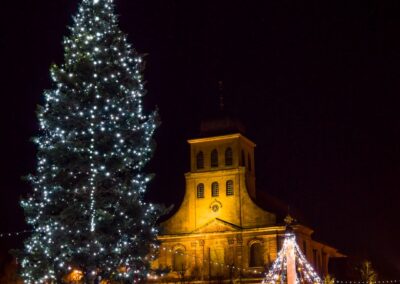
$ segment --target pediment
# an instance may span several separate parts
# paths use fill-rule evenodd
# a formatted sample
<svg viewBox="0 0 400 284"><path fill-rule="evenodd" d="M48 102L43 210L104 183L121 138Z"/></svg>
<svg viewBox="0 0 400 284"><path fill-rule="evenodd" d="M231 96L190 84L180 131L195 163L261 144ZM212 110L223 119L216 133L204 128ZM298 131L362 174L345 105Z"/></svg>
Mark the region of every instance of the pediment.
<svg viewBox="0 0 400 284"><path fill-rule="evenodd" d="M219 232L236 231L242 229L238 226L230 223L220 219L216 218L212 220L201 226L193 231L192 233L214 233Z"/></svg>

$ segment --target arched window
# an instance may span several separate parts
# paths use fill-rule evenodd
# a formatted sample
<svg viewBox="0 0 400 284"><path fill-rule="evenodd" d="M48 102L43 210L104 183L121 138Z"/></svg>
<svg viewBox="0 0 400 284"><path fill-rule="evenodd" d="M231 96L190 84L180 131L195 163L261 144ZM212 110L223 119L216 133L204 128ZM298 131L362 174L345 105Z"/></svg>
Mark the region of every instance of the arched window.
<svg viewBox="0 0 400 284"><path fill-rule="evenodd" d="M249 267L262 267L263 265L263 258L262 247L261 243L257 242L255 243L254 243L250 246L249 265Z"/></svg>
<svg viewBox="0 0 400 284"><path fill-rule="evenodd" d="M201 183L197 185L197 198L204 198L204 185L205 184Z"/></svg>
<svg viewBox="0 0 400 284"><path fill-rule="evenodd" d="M245 154L243 149L241 152L241 166L243 166L244 168L245 164Z"/></svg>
<svg viewBox="0 0 400 284"><path fill-rule="evenodd" d="M252 163L250 154L248 154L248 170L251 171L252 169Z"/></svg>
<svg viewBox="0 0 400 284"><path fill-rule="evenodd" d="M215 148L213 151L212 149L211 156L211 167L218 167L218 152Z"/></svg>
<svg viewBox="0 0 400 284"><path fill-rule="evenodd" d="M212 185L212 197L215 197L219 196L219 186L218 182L213 182Z"/></svg>
<svg viewBox="0 0 400 284"><path fill-rule="evenodd" d="M226 183L226 195L229 196L234 195L233 181L232 180L228 180Z"/></svg>
<svg viewBox="0 0 400 284"><path fill-rule="evenodd" d="M225 165L227 166L231 166L233 163L233 153L231 148L229 147L228 147L225 152Z"/></svg>
<svg viewBox="0 0 400 284"><path fill-rule="evenodd" d="M174 251L173 260L173 270L176 271L180 272L185 271L186 267L185 269L186 262L185 264L185 257L184 252L182 249L178 249Z"/></svg>
<svg viewBox="0 0 400 284"><path fill-rule="evenodd" d="M202 151L201 151L197 153L196 160L196 165L197 169L203 169L204 167L204 155Z"/></svg>

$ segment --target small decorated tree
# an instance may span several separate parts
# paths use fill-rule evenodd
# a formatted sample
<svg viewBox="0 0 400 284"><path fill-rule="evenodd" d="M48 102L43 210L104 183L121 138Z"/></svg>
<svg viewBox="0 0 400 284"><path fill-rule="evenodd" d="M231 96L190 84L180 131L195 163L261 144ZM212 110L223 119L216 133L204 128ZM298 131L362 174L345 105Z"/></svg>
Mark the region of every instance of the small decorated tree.
<svg viewBox="0 0 400 284"><path fill-rule="evenodd" d="M372 283L376 282L378 276L375 270L372 266L372 264L370 261L366 260L364 260L361 264L358 270L359 270L361 278L364 283Z"/></svg>
<svg viewBox="0 0 400 284"><path fill-rule="evenodd" d="M291 284L305 283L308 284L322 284L322 280L314 270L307 260L297 244L295 235L291 226L293 219L289 216L285 217L286 229L283 245L269 271L262 283L265 284L280 284L284 283Z"/></svg>

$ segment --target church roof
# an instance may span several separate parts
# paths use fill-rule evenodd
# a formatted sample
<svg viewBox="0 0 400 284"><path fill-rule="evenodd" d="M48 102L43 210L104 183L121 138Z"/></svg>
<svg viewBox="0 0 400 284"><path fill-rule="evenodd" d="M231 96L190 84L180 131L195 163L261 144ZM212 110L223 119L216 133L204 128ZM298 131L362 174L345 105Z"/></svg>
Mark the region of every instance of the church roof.
<svg viewBox="0 0 400 284"><path fill-rule="evenodd" d="M256 200L252 200L259 206L265 210L269 212L273 212L277 216L277 220L282 220L282 223L286 215L290 212L291 215L295 216L296 220L302 224L309 225L307 220L303 213L299 210L288 203L262 190L256 190Z"/></svg>
<svg viewBox="0 0 400 284"><path fill-rule="evenodd" d="M218 218L215 218L204 225L198 228L191 233L206 233L210 232L214 233L217 232L236 231L242 229L242 228L234 224L232 224L228 222Z"/></svg>

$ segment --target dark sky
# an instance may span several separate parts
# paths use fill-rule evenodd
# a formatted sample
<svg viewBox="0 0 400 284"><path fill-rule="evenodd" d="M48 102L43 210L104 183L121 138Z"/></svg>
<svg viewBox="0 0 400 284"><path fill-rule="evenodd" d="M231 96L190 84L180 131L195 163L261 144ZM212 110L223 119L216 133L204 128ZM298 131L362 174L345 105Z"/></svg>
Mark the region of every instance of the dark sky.
<svg viewBox="0 0 400 284"><path fill-rule="evenodd" d="M116 0L121 27L139 52L148 54L146 71L147 89L146 106L148 111L158 105L163 123L156 135L158 147L149 169L157 174L148 196L156 201L179 204L183 196L184 186L183 173L188 170L188 147L185 140L197 136L201 119L209 117L218 105L218 81L223 80L227 109L238 114L247 127L246 135L257 144L256 157L257 187L302 210L316 233L315 237L336 247L346 254L368 257L384 276L400 278L400 193L400 16L398 1L257 1L215 0L211 1L143 0ZM42 99L42 90L51 87L48 70L51 62L62 63L63 52L61 44L79 0L22 0L2 2L0 22L1 117L0 232L25 230L22 212L18 204L19 198L31 189L20 177L34 171L35 149L29 140L37 131L35 109ZM1 248L4 252L11 247L21 245L20 238L0 239Z"/></svg>

